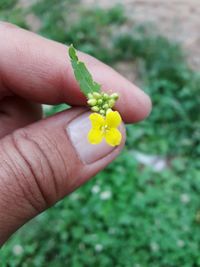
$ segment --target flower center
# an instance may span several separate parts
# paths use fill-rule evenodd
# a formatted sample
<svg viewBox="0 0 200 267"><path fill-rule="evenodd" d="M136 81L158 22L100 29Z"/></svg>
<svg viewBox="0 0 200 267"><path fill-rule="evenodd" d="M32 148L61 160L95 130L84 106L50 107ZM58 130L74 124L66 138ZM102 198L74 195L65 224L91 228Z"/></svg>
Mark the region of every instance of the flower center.
<svg viewBox="0 0 200 267"><path fill-rule="evenodd" d="M103 134L105 134L109 129L110 128L106 125L103 125L103 127L102 125L100 129Z"/></svg>

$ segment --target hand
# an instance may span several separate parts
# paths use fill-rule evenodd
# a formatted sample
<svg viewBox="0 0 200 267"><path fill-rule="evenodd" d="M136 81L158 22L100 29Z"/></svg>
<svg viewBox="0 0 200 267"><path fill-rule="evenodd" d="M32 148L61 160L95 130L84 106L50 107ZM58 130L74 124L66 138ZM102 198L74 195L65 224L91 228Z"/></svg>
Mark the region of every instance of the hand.
<svg viewBox="0 0 200 267"><path fill-rule="evenodd" d="M86 100L80 91L75 80L65 45L46 39L7 23L0 23L0 149L0 244L4 243L12 233L26 222L55 203L78 187L102 169L116 157L123 147L125 140L125 131L122 125L121 130L123 137L123 141L120 146L113 148L103 143L99 145L92 145L87 142L86 136L90 126L87 109L85 108ZM94 79L102 85L103 90L112 90L121 94L116 106L125 122L132 123L143 119L150 113L151 105L149 97L139 89L109 67L89 55L79 52L80 59L84 61L93 75ZM66 102L74 107L46 119L42 119L41 103L56 104Z"/></svg>

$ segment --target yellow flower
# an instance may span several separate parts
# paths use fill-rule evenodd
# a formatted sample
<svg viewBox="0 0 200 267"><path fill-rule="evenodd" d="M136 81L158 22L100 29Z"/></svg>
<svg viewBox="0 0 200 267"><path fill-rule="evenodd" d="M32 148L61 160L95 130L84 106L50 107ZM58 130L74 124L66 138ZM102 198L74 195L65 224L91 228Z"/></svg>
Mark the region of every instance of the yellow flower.
<svg viewBox="0 0 200 267"><path fill-rule="evenodd" d="M92 127L88 134L88 139L91 144L99 144L102 140L104 137L108 144L112 146L116 146L120 144L122 137L121 133L120 132L117 128L120 124L122 120L120 114L116 111L111 111L106 114L106 117L103 116L97 113L93 113L89 116L91 123Z"/></svg>

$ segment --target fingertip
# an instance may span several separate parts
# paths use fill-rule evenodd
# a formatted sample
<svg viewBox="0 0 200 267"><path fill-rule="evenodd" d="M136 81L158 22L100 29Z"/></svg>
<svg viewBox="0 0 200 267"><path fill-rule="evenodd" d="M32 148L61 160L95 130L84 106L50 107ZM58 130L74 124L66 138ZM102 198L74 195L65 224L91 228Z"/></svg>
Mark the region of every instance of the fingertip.
<svg viewBox="0 0 200 267"><path fill-rule="evenodd" d="M152 105L151 98L144 92L140 89L133 85L132 84L133 88L130 88L130 91L120 99L116 106L120 108L121 107L125 107L121 109L121 113L123 120L127 123L135 123L143 120L147 118L150 114L152 109Z"/></svg>

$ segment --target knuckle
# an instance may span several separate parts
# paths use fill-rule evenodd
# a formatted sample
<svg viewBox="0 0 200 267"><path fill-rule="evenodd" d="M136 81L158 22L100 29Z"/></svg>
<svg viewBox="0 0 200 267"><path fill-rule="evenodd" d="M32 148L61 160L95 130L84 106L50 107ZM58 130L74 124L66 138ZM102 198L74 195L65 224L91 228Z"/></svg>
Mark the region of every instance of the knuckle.
<svg viewBox="0 0 200 267"><path fill-rule="evenodd" d="M11 141L13 146L16 153L14 157L11 155L12 160L16 179L19 185L22 189L25 197L39 212L48 207L54 202L57 196L56 187L52 184L52 180L55 181L55 175L50 162L44 151L40 148L39 144L29 137L25 129L21 129L12 133L11 137Z"/></svg>

